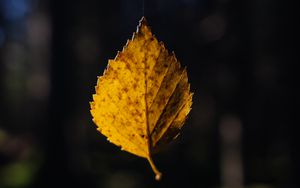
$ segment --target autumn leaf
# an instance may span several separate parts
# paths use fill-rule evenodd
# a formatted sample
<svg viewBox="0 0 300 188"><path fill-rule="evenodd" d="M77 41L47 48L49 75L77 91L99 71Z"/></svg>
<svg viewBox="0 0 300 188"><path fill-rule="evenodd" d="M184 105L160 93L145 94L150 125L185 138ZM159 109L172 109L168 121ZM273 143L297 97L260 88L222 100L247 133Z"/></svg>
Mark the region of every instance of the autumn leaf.
<svg viewBox="0 0 300 188"><path fill-rule="evenodd" d="M93 120L97 126L97 130L107 137L110 142L133 154L147 159L156 175L157 180L161 179L161 174L154 164L152 157L153 153L157 151L164 145L168 143L177 137L191 108L192 100L186 69L182 67L176 58L174 53L169 53L162 42L158 42L156 38L151 32L144 16L140 22L138 27L131 40L128 40L122 51L118 53L114 60L109 60L107 67L103 75L99 77L95 88L96 92L93 96L93 102L90 103Z"/></svg>

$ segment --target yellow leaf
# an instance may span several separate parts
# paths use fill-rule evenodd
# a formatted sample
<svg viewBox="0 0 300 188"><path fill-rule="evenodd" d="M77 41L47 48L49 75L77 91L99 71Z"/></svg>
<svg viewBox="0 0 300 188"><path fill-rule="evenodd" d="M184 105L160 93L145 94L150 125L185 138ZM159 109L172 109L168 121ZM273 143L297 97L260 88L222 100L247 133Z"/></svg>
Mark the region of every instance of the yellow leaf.
<svg viewBox="0 0 300 188"><path fill-rule="evenodd" d="M161 146L168 143L177 137L191 108L192 102L192 94L190 91L186 69L182 67L176 58L174 53L169 53L162 42L159 42L151 32L144 17L143 16L138 27L131 40L128 40L122 51L118 53L114 60L109 60L107 67L102 76L98 78L96 89L96 94L93 95L93 102L90 103L93 120L102 134L106 136L109 141L118 146L123 150L147 159L156 175L157 180L161 179L161 174L156 167L152 159L153 152L158 150Z"/></svg>

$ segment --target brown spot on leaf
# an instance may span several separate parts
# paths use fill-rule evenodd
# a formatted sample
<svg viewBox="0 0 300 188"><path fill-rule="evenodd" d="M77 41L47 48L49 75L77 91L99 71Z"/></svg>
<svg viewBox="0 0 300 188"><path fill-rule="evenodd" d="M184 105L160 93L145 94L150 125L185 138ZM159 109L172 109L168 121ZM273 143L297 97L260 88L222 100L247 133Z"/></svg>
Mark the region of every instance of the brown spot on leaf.
<svg viewBox="0 0 300 188"><path fill-rule="evenodd" d="M131 65L128 63L126 63L126 68L129 70L131 70Z"/></svg>
<svg viewBox="0 0 300 188"><path fill-rule="evenodd" d="M122 91L126 93L130 90L126 87L125 87L121 89L123 90Z"/></svg>
<svg viewBox="0 0 300 188"><path fill-rule="evenodd" d="M136 91L138 85L136 84L138 83L134 83L133 86L133 87Z"/></svg>
<svg viewBox="0 0 300 188"><path fill-rule="evenodd" d="M137 107L140 103L140 102L137 98L134 102L134 103Z"/></svg>

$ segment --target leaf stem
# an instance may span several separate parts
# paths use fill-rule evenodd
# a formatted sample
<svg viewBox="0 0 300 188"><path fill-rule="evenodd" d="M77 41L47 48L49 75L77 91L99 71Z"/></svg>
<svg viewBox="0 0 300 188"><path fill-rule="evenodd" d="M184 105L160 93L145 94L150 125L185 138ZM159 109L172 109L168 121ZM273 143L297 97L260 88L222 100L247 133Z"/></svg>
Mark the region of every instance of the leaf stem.
<svg viewBox="0 0 300 188"><path fill-rule="evenodd" d="M155 177L155 178L158 182L161 178L162 176L162 173L158 170L153 161L151 156L149 155L147 159L150 164L151 167L156 176Z"/></svg>

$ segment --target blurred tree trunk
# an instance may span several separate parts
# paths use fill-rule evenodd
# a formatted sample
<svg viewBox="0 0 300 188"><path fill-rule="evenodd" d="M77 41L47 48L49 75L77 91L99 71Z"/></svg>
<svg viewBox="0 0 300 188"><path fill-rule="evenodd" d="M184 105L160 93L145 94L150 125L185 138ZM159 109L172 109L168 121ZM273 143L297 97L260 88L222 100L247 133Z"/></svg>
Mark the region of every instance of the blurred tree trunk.
<svg viewBox="0 0 300 188"><path fill-rule="evenodd" d="M72 16L74 16L74 12L72 10L74 2L70 3L66 1L54 0L50 0L50 10L52 18L52 55L50 72L51 82L51 87L49 103L48 123L46 126L44 134L44 159L39 178L38 179L36 187L54 187L61 186L74 187L78 186L78 179L72 176L72 174L69 170L68 165L68 149L66 143L66 136L65 138L67 121L75 107L73 102L75 99L75 94L74 90L76 83L75 71L74 70L76 66L74 59L70 56L70 50L68 42L70 33L69 26L72 22Z"/></svg>

